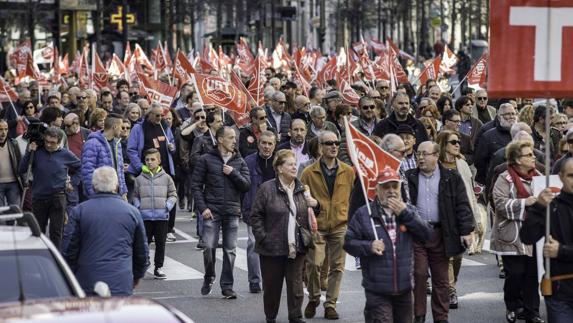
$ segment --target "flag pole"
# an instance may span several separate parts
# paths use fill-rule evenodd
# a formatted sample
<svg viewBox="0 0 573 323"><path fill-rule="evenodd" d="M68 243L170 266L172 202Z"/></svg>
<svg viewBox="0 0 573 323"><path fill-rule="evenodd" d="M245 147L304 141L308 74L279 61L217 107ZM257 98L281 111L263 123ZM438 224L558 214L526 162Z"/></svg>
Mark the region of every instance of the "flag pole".
<svg viewBox="0 0 573 323"><path fill-rule="evenodd" d="M8 84L3 77L0 77L3 84L2 83L2 88L3 88L6 95L10 103L16 117L18 116L18 113L10 96L8 93L6 87L7 89Z"/></svg>
<svg viewBox="0 0 573 323"><path fill-rule="evenodd" d="M469 71L467 75L466 73L466 77L465 75L464 78L463 78L452 92L452 95L454 95L456 91L460 88L463 83L467 78L469 74Z"/></svg>
<svg viewBox="0 0 573 323"><path fill-rule="evenodd" d="M545 166L546 188L550 188L550 148L553 143L552 142L550 134L551 134L550 120L551 113L550 108L550 102L548 98L546 100L545 129ZM545 272L544 277L542 280L541 288L543 296L548 296L552 295L552 289L550 269L551 266L550 257L544 257L545 267ZM550 228L551 222L550 217L551 209L550 204L546 206L545 229L545 243L548 243L550 238Z"/></svg>

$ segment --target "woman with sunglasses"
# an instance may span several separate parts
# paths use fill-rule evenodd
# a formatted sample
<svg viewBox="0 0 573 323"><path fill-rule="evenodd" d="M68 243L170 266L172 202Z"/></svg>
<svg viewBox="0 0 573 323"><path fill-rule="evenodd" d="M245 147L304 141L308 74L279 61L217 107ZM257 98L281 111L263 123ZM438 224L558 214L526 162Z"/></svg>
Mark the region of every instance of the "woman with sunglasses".
<svg viewBox="0 0 573 323"><path fill-rule="evenodd" d="M23 134L26 132L27 128L27 123L24 119L24 117L29 119L30 118L37 118L38 116L38 111L33 101L26 101L23 105L23 109L21 115L22 118L18 118L17 121L16 132L18 136Z"/></svg>
<svg viewBox="0 0 573 323"><path fill-rule="evenodd" d="M457 170L461 176L465 185L466 192L473 214L477 215L477 200L473 192L473 180L471 171L464 157L460 151L461 147L460 135L456 132L448 130L442 130L438 135L436 140L440 148L439 161L445 168ZM450 309L456 309L458 306L457 292L455 287L461 266L463 254L460 254L451 258L449 262L449 275Z"/></svg>

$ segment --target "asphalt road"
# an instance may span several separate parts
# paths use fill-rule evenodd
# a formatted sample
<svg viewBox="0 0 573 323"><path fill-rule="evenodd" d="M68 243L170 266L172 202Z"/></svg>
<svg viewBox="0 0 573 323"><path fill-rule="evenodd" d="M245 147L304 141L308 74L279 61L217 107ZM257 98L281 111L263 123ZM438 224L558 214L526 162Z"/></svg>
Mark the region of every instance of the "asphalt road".
<svg viewBox="0 0 573 323"><path fill-rule="evenodd" d="M165 304L173 306L189 316L196 322L243 322L247 323L265 322L262 294L250 294L248 286L246 256L246 227L242 222L239 231L239 239L234 274L235 282L234 289L239 297L234 300L223 300L217 278L210 295L204 297L200 293L203 277L203 260L201 251L195 249L197 241L195 237L195 221L191 220L190 213L179 211L176 225L178 241L167 244L164 269L169 279L161 281L153 279L151 266L146 277L136 289L136 295L157 300ZM503 280L498 278L498 270L494 256L487 252L477 255L464 257L458 284L459 308L450 312L449 322L486 322L490 323L505 322L505 309L503 301ZM339 322L363 322L364 293L361 284L361 272L354 269L354 260L348 256L337 307L340 317ZM277 322L288 322L286 310L286 292L283 288L283 297ZM325 322L321 305L314 319L306 319L307 322ZM221 269L221 250L217 250L217 275ZM427 322L432 322L428 298ZM542 301L541 311L544 318L544 306ZM303 309L307 302L305 297Z"/></svg>

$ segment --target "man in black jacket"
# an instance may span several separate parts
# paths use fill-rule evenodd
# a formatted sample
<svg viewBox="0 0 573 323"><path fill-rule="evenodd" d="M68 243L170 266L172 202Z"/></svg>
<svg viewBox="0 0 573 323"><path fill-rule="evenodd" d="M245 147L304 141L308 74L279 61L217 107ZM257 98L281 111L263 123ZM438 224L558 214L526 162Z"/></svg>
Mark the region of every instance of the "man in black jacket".
<svg viewBox="0 0 573 323"><path fill-rule="evenodd" d="M471 234L474 228L474 220L463 180L457 171L448 169L438 164L440 146L434 142L427 141L420 144L417 151L418 161L418 167L407 172L411 203L416 206L422 219L428 222L433 228L430 238L424 243L414 242L414 307L415 323L425 322L426 304L426 286L428 267L430 268L432 283L432 310L434 322L447 322L450 301L449 296L449 285L448 270L449 258L463 253L472 242Z"/></svg>
<svg viewBox="0 0 573 323"><path fill-rule="evenodd" d="M535 204L528 208L526 218L520 231L520 236L523 243L534 244L545 234L546 226L546 208L550 206L550 239L544 243L543 256L551 258L550 267L552 295L544 297L547 308L548 321L553 323L570 322L573 315L573 278L562 276L573 274L573 159L569 158L563 165L559 173L563 186L559 195L556 198L549 187L540 193Z"/></svg>
<svg viewBox="0 0 573 323"><path fill-rule="evenodd" d="M203 218L203 240L205 244L204 256L205 274L203 286L201 290L202 295L210 294L215 277L215 253L219 238L219 232L222 228L223 242L223 265L220 282L223 296L228 299L236 299L236 294L233 290L233 270L236 252L238 227L241 214L241 196L249 190L251 182L247 164L236 150L236 133L232 128L223 126L216 133L217 147L199 158L193 173L192 189L196 207L199 213Z"/></svg>
<svg viewBox="0 0 573 323"><path fill-rule="evenodd" d="M407 94L399 92L393 98L392 103L393 111L388 118L384 119L377 124L372 134L382 138L389 133L397 134L398 127L402 124L410 126L415 131L416 143L414 148L416 151L418 144L428 140L428 135L424 125L410 114L410 100Z"/></svg>

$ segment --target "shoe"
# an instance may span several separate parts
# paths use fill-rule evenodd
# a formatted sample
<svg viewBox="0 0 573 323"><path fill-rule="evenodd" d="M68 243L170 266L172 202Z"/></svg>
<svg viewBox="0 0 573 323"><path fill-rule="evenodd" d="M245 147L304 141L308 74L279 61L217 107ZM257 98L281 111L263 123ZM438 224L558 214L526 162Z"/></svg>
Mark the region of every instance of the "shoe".
<svg viewBox="0 0 573 323"><path fill-rule="evenodd" d="M154 271L154 278L159 280L163 280L167 278L167 275L160 269L162 268L155 268Z"/></svg>
<svg viewBox="0 0 573 323"><path fill-rule="evenodd" d="M430 282L429 279L426 283L427 291L427 295L431 295L432 293L432 287Z"/></svg>
<svg viewBox="0 0 573 323"><path fill-rule="evenodd" d="M327 280L321 280L320 284L320 288L323 292L327 291L327 289L328 285Z"/></svg>
<svg viewBox="0 0 573 323"><path fill-rule="evenodd" d="M330 320L338 320L339 318L339 316L334 307L326 307L324 311L324 318Z"/></svg>
<svg viewBox="0 0 573 323"><path fill-rule="evenodd" d="M187 211L191 212L191 219L196 219L196 215L195 212L194 212L190 209Z"/></svg>
<svg viewBox="0 0 573 323"><path fill-rule="evenodd" d="M413 323L425 323L425 316L415 316L414 319Z"/></svg>
<svg viewBox="0 0 573 323"><path fill-rule="evenodd" d="M222 291L222 294L225 299L235 299L237 298L237 294L231 289L226 289Z"/></svg>
<svg viewBox="0 0 573 323"><path fill-rule="evenodd" d="M197 250L203 250L205 249L205 245L203 241L201 240L200 239L195 248Z"/></svg>
<svg viewBox="0 0 573 323"><path fill-rule="evenodd" d="M305 318L313 318L316 314L316 309L320 303L319 301L309 301L305 309L305 310L304 314Z"/></svg>
<svg viewBox="0 0 573 323"><path fill-rule="evenodd" d="M507 322L511 323L515 323L517 319L517 317L515 311L506 311L506 318Z"/></svg>
<svg viewBox="0 0 573 323"><path fill-rule="evenodd" d="M178 203L179 205L179 209L181 210L185 210L187 208L186 203L182 198L181 201L180 199Z"/></svg>
<svg viewBox="0 0 573 323"><path fill-rule="evenodd" d="M203 285L201 289L201 294L205 296L206 295L210 294L212 290L213 280L211 279L204 279Z"/></svg>
<svg viewBox="0 0 573 323"><path fill-rule="evenodd" d="M267 323L276 323L276 319L268 319L267 317L266 322Z"/></svg>
<svg viewBox="0 0 573 323"><path fill-rule="evenodd" d="M455 292L450 295L450 299L449 308L452 309L457 309L458 307L458 300L457 295Z"/></svg>
<svg viewBox="0 0 573 323"><path fill-rule="evenodd" d="M355 259L355 266L356 270L361 270L361 266L360 259L361 258L357 257Z"/></svg>
<svg viewBox="0 0 573 323"><path fill-rule="evenodd" d="M505 272L503 268L500 268L499 277L501 279L505 279L506 277L506 276Z"/></svg>
<svg viewBox="0 0 573 323"><path fill-rule="evenodd" d="M261 289L260 284L256 283L251 283L249 286L250 293L255 293L253 294L260 293L261 291Z"/></svg>
<svg viewBox="0 0 573 323"><path fill-rule="evenodd" d="M175 235L173 234L175 233L170 232L168 233L167 234L166 241L169 242L175 242L177 239Z"/></svg>
<svg viewBox="0 0 573 323"><path fill-rule="evenodd" d="M517 308L519 309L515 310L517 320L526 320L525 309L523 308Z"/></svg>
<svg viewBox="0 0 573 323"><path fill-rule="evenodd" d="M526 323L545 323L545 321L538 316L536 316L533 318L525 320Z"/></svg>
<svg viewBox="0 0 573 323"><path fill-rule="evenodd" d="M289 319L289 323L305 323L305 321L300 318L295 318L297 319Z"/></svg>

